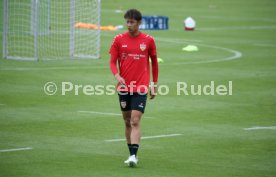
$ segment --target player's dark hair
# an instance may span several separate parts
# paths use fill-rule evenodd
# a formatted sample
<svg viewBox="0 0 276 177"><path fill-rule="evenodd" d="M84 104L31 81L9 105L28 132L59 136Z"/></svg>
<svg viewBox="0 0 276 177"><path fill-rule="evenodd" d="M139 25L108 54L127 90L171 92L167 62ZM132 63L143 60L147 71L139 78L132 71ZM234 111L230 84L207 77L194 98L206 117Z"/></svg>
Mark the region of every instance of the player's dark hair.
<svg viewBox="0 0 276 177"><path fill-rule="evenodd" d="M134 19L138 21L141 21L142 17L142 14L136 9L130 9L124 14L124 18L127 19Z"/></svg>

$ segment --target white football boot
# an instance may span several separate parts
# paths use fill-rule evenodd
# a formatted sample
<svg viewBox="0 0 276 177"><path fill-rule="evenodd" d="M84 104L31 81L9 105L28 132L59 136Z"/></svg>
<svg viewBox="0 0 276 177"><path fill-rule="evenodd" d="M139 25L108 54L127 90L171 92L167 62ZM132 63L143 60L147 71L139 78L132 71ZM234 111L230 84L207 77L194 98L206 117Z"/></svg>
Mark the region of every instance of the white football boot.
<svg viewBox="0 0 276 177"><path fill-rule="evenodd" d="M128 164L129 163L130 155L128 159L123 162L126 164Z"/></svg>
<svg viewBox="0 0 276 177"><path fill-rule="evenodd" d="M135 167L136 166L138 162L138 157L137 159L135 155L132 155L132 157L131 155L127 161L128 162L128 166L133 167Z"/></svg>

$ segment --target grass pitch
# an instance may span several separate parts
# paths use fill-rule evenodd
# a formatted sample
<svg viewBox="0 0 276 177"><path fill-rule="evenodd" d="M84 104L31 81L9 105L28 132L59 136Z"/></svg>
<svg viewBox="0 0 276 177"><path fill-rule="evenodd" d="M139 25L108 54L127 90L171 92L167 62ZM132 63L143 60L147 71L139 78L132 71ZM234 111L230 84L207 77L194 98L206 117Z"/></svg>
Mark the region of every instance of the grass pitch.
<svg viewBox="0 0 276 177"><path fill-rule="evenodd" d="M276 13L276 3L270 0L198 1L183 1L179 0L165 1L102 1L101 25L119 25L124 23L123 15L114 11L118 9L139 8L144 15L169 15L169 31L145 31L155 37L159 55L165 62L160 64L160 76L159 83L169 85L170 91L168 95L158 95L155 100L148 100L145 116L142 121L142 136L151 136L175 134L183 134L180 136L142 140L139 151L139 166L133 169L125 166L123 162L128 156L126 142L108 142L104 140L124 138L122 117L115 115L120 113L116 95L88 96L80 92L77 96L72 92L62 96L60 88L62 81L80 85L115 84L115 81L108 67L109 58L108 51L113 37L122 31L101 33L101 60L80 60L30 61L0 60L0 150L29 147L33 150L5 152L0 152L0 177L71 177L112 176L121 177L126 176L171 177L272 177L276 175L275 129L243 130L247 128L256 126L267 127L276 126L275 116L276 98L275 90L276 80ZM210 84L211 81L226 85L229 81L233 81L233 95L221 96L217 95L209 96L177 95L176 82L183 82L195 85ZM183 19L190 15L198 22L195 32L183 31ZM43 87L49 81L56 82L58 90L55 95L49 96L44 93ZM200 51L190 53L180 50L187 45L197 45ZM116 114L113 115L86 113L79 111L91 111Z"/></svg>

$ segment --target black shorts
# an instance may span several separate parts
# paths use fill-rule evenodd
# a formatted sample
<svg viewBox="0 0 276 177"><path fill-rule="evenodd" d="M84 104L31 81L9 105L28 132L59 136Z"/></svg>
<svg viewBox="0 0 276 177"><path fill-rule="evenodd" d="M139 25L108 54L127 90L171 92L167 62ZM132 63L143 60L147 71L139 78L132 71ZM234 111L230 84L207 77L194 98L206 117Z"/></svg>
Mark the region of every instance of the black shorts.
<svg viewBox="0 0 276 177"><path fill-rule="evenodd" d="M132 93L126 92L122 92L118 93L119 97L119 101L122 112L123 111L137 110L143 113L144 113L146 105L147 98L147 94Z"/></svg>

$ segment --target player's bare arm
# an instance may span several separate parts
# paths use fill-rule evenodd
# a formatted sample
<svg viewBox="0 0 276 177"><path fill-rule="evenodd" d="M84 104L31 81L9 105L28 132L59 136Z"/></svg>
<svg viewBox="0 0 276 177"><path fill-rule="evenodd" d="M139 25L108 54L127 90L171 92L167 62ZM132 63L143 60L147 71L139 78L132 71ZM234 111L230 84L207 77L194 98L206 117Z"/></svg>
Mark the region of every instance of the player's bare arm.
<svg viewBox="0 0 276 177"><path fill-rule="evenodd" d="M125 85L125 79L123 77L122 78L119 73L115 74L114 78L115 77L116 78L117 82L123 85Z"/></svg>

